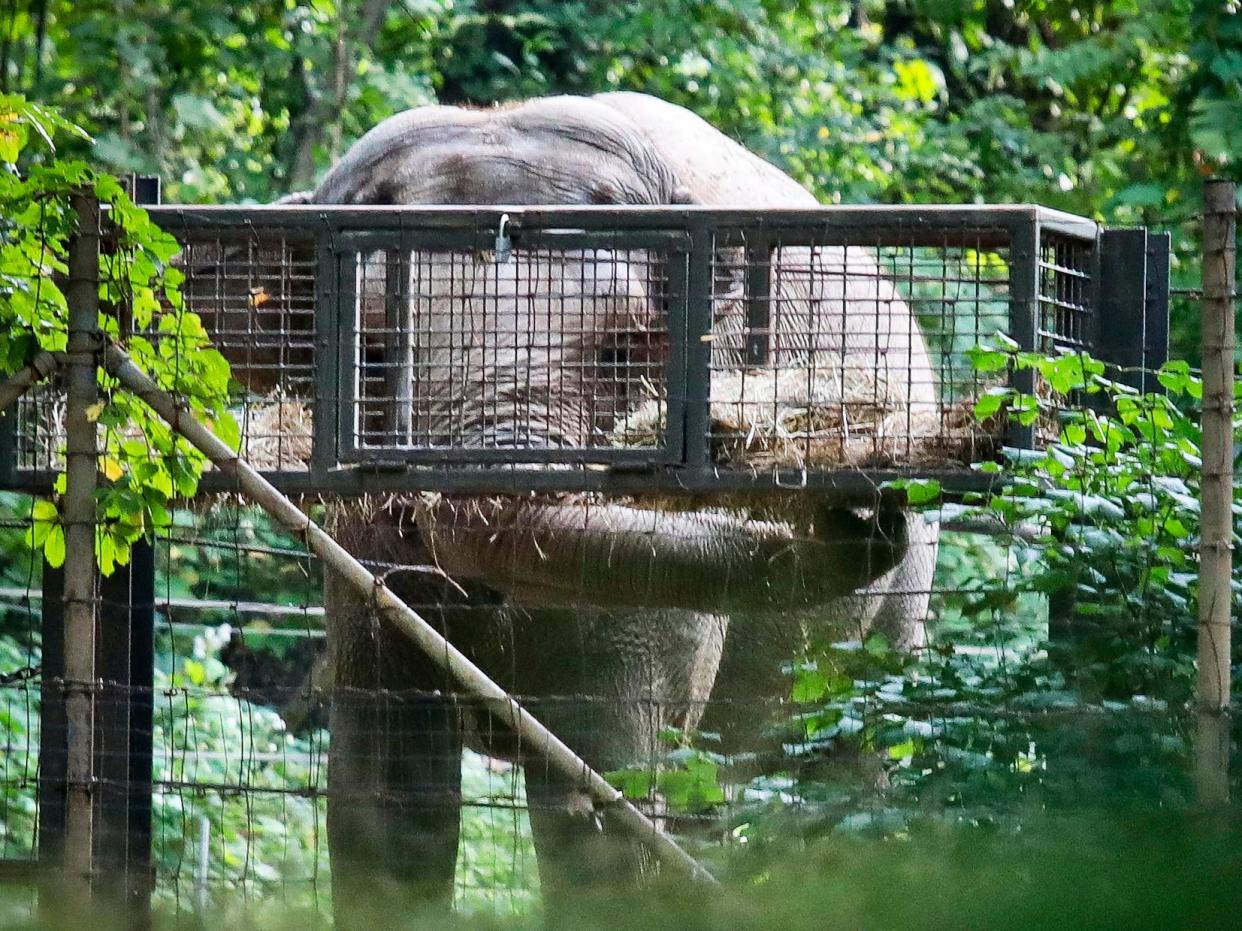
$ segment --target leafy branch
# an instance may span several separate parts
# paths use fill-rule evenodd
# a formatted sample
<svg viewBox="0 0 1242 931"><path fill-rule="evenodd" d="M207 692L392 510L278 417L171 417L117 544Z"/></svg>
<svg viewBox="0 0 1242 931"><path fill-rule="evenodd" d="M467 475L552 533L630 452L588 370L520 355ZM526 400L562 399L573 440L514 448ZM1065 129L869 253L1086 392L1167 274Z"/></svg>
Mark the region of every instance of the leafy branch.
<svg viewBox="0 0 1242 931"><path fill-rule="evenodd" d="M178 394L189 411L204 419L235 445L240 437L229 409L229 366L223 357L211 347L199 317L186 308L180 289L184 275L171 264L179 249L176 239L159 229L142 209L134 205L115 178L91 170L82 162L55 159L55 136L86 134L51 110L12 96L0 97L0 225L0 374L18 370L40 351L63 351L67 344L67 303L61 286L67 274L67 255L78 219L70 206L70 196L87 189L106 207L111 244L99 261L100 329L110 340L124 341L130 354L161 386ZM102 400L87 413L99 426L99 471L105 480L97 492L99 520L95 545L101 571L107 574L127 562L130 546L145 534L169 524L172 500L194 494L206 460L178 437L137 398L118 389L112 379L99 372ZM64 536L55 499L34 504L27 540L56 567L64 561ZM34 138L41 142L43 160L18 168ZM37 428L54 435L56 422L38 423ZM64 492L63 472L54 485L58 495ZM124 333L118 308L124 308L128 317Z"/></svg>
<svg viewBox="0 0 1242 931"><path fill-rule="evenodd" d="M1194 624L1197 589L1202 381L1185 361L1169 361L1154 374L1161 390L1141 393L1113 376L1104 363L1083 353L1028 353L1001 336L992 345L975 347L968 353L978 373L1034 372L1036 390L1028 394L1005 386L979 397L974 411L981 422L1004 416L1051 438L1039 449L1004 449L1000 460L978 466L1000 479L991 492L968 495L963 504L946 505L936 481L900 481L910 506L939 518L951 513L965 524L1001 528L993 572L982 574L979 554L966 561L968 576L953 582L937 606L962 616L949 632L942 616L937 639L916 657L893 651L876 635L860 643L817 643L788 667L794 712L786 722L786 755L800 766L838 754L842 744L885 752L888 785L916 802L935 797L952 809L972 801L978 812L1014 791L1083 804L1083 755L1117 763L1108 777L1092 773L1104 805L1119 785L1173 799L1189 765L1184 716L1194 684ZM1043 608L1071 634L1047 640ZM817 788L799 785L792 795L801 805ZM1234 517L1242 516L1242 490L1235 488ZM1235 598L1242 593L1242 578L1234 579ZM1242 416L1234 432L1242 440Z"/></svg>

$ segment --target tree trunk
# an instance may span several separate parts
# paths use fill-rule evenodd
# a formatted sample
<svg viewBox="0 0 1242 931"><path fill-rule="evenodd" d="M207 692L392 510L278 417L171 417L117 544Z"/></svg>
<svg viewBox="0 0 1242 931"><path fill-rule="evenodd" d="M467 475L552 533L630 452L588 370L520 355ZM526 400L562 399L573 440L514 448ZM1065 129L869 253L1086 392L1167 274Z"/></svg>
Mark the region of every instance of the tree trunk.
<svg viewBox="0 0 1242 931"><path fill-rule="evenodd" d="M303 63L301 67L308 104L303 113L294 120L294 133L296 142L288 175L290 188L295 191L313 186L316 172L314 151L325 138L330 139L333 157L337 154L341 143L341 116L348 99L348 92L360 57L376 40L388 7L388 0L367 0L363 4L356 28L351 30L347 24L352 12L347 4L341 3L331 69L333 83L330 94L324 87L316 87L309 68Z"/></svg>

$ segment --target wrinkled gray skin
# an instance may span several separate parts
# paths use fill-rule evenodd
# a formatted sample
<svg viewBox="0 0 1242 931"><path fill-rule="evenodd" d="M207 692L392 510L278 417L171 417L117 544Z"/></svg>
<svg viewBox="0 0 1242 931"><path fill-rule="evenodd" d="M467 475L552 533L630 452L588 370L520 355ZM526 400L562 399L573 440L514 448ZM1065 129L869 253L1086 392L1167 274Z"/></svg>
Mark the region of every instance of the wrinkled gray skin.
<svg viewBox="0 0 1242 931"><path fill-rule="evenodd" d="M788 682L779 671L780 664L797 655L813 638L859 638L872 630L884 633L898 648L911 649L924 645L926 617L937 555L939 528L913 516L904 529L909 550L896 566L856 592L803 611L757 613L734 618L702 729L733 737L729 749L755 750L761 743L759 732L767 722L756 710L758 699L776 700L788 692ZM860 365L878 361L894 409L907 409L914 418L935 410L936 391L926 345L910 313L889 282L877 279L877 270L868 255L833 247L811 250L786 247L776 252L775 294L790 303L782 305L786 325L799 332L843 325L845 332L822 340L819 361L836 359L840 347ZM683 108L646 94L610 93L593 98L625 114L643 131L654 148L668 161L695 203L736 207L815 207L817 199L792 179ZM714 351L727 353L729 364L742 364L741 314L717 324ZM819 317L818 326L788 311L801 306ZM795 360L781 357L778 345L774 362L787 366ZM887 313L875 311L876 300L889 303ZM721 330L733 334L733 339L720 339ZM806 268L816 268L818 275L805 276Z"/></svg>
<svg viewBox="0 0 1242 931"><path fill-rule="evenodd" d="M809 631L805 618L851 619L855 632L883 623L906 644L918 639L900 620L923 617L927 597L900 593L928 588L935 538L897 512L866 520L848 511L813 505L799 527L722 512L668 513L615 502L527 498L515 501L442 500L437 506L338 517L333 530L356 556L402 565L437 563L466 593L421 573L392 572L386 581L507 688L522 696L576 696L576 701L532 701L533 711L593 766L604 771L653 758L662 726L696 726L725 654L718 694L741 699L751 688L781 694L775 663L793 654ZM605 95L597 99L553 98L485 112L432 106L393 116L362 138L313 192L312 202L354 204L634 204L727 203L773 206L814 203L802 188L682 109L638 95ZM329 575L325 599L336 689L332 710L329 829L337 919L353 927L367 920L368 909L398 894L449 903L458 841L460 753L467 728L491 753L521 755L501 722L469 715L445 694L453 689L404 639L378 626L358 597ZM610 836L581 794L531 761L525 774L546 905L585 883L639 874L644 854L636 845ZM613 336L584 332L532 355L526 328L540 316L503 309L491 319L514 319L513 330L478 359L499 366L583 366L614 345L619 324L640 332L658 311L637 271L618 258L599 254L594 280L615 282L616 298L578 322L600 322ZM602 366L582 397L556 398L556 411L521 424L476 420L490 443L586 442L588 395L615 393ZM808 353L792 332L805 329L821 295L806 274L810 257L789 251L786 314L774 338L774 361L790 364ZM922 341L916 332L896 349L895 379L912 363L931 383ZM893 330L911 333L908 311L897 301L889 310ZM716 322L719 333L741 334L739 306ZM857 296L875 306L878 284L873 270ZM427 410L472 409L472 397L464 395ZM895 385L889 389L921 401L925 387ZM481 314L485 310L459 298L452 314ZM731 340L721 337L717 360L730 360ZM844 332L827 341L850 347L853 337Z"/></svg>

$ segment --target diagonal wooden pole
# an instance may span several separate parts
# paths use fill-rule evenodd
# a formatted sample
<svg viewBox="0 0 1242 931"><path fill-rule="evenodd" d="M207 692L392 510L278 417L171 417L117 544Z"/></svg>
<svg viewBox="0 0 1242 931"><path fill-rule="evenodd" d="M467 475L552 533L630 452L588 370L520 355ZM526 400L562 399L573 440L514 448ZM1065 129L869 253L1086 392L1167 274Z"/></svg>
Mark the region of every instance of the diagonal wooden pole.
<svg viewBox="0 0 1242 931"><path fill-rule="evenodd" d="M37 383L51 376L63 362L64 354L40 351L31 362L0 384L0 414L19 399L23 394Z"/></svg>
<svg viewBox="0 0 1242 931"><path fill-rule="evenodd" d="M712 875L547 728L411 608L387 588L381 578L372 573L189 412L171 394L158 387L119 347L112 345L105 350L105 367L126 389L140 398L221 470L236 479L240 490L288 530L302 537L312 551L374 607L380 618L410 638L423 652L468 693L482 699L491 712L507 722L526 748L563 776L583 786L597 806L614 822L644 843L663 864L697 880L715 883Z"/></svg>

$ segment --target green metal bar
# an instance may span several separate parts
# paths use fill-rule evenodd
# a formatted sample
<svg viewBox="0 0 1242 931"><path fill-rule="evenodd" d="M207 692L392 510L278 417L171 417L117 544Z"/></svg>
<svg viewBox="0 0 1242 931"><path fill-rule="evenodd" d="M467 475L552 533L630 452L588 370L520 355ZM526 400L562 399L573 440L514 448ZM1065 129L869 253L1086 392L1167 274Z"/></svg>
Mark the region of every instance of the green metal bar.
<svg viewBox="0 0 1242 931"><path fill-rule="evenodd" d="M1009 335L1023 351L1036 351L1039 308L1039 261L1040 233L1037 221L1033 219L1030 223L1018 226L1013 230L1010 247L1010 310ZM1035 427L1012 423L1007 427L1006 438L1007 445L1026 450L1035 446ZM1011 386L1022 394L1035 394L1035 373L1029 369L1011 373Z"/></svg>
<svg viewBox="0 0 1242 931"><path fill-rule="evenodd" d="M325 222L320 230L316 242L315 322L314 373L315 396L312 400L313 433L311 463L311 472L322 473L334 467L340 459L337 447L339 433L338 382L338 364L342 350L340 345L342 331L338 306L340 260L330 227Z"/></svg>
<svg viewBox="0 0 1242 931"><path fill-rule="evenodd" d="M667 309L666 318L669 340L669 353L664 370L665 388L665 409L664 460L671 465L684 466L686 453L686 423L687 401L686 373L687 369L690 253L688 249L679 249L669 254L667 265Z"/></svg>
<svg viewBox="0 0 1242 931"><path fill-rule="evenodd" d="M947 495L983 492L998 486L994 477L968 469L849 469L819 470L781 469L761 470L731 469L710 465L692 469L658 465L640 469L635 464L614 468L550 469L536 465L497 465L490 468L463 464L431 466L397 462L373 462L321 472L262 472L264 478L287 494L330 494L347 496L424 491L464 494L498 494L524 492L690 495L713 493L769 493L774 490L808 491L836 501L873 500L883 483L899 479L937 479ZM51 489L55 475L50 473L24 473L12 490L38 494ZM236 491L225 475L211 471L202 476L199 486L204 494Z"/></svg>
<svg viewBox="0 0 1242 931"><path fill-rule="evenodd" d="M745 248L746 266L745 305L746 323L745 362L747 366L758 367L766 365L769 357L770 344L771 294L771 266L773 259L772 243L765 234L751 236Z"/></svg>
<svg viewBox="0 0 1242 931"><path fill-rule="evenodd" d="M691 471L709 468L711 352L713 329L712 289L713 277L712 261L715 249L714 237L707 223L697 223L691 230L692 241L687 280L685 386L685 417L684 462Z"/></svg>
<svg viewBox="0 0 1242 931"><path fill-rule="evenodd" d="M949 244L965 245L1002 243L1013 226L1045 223L1053 232L1093 241L1097 227L1091 220L1030 205L935 205L825 206L801 209L745 209L686 206L590 206L539 208L524 206L402 206L270 205L259 207L216 206L151 208L155 221L180 227L311 229L325 220L339 231L395 229L457 230L471 233L496 230L502 215L507 214L519 238L540 229L618 232L625 231L683 230L702 223L717 228L763 228L775 234L797 229L815 230L816 241L829 244L826 238L838 234L864 234L871 245Z"/></svg>
<svg viewBox="0 0 1242 931"><path fill-rule="evenodd" d="M1149 232L1147 238L1146 274L1143 370L1145 374L1142 387L1145 392L1162 391L1162 386L1152 375L1169 359L1170 271L1171 234L1167 232Z"/></svg>
<svg viewBox="0 0 1242 931"><path fill-rule="evenodd" d="M1111 376L1139 390L1143 390L1146 337L1147 233L1145 229L1109 229L1103 231L1100 238L1099 295L1096 310L1096 343L1093 354L1114 368Z"/></svg>

